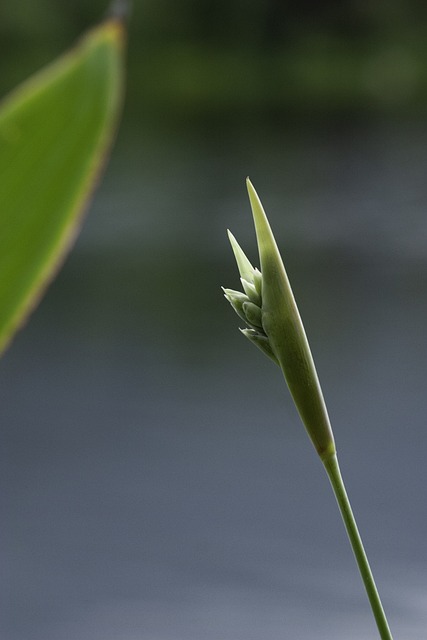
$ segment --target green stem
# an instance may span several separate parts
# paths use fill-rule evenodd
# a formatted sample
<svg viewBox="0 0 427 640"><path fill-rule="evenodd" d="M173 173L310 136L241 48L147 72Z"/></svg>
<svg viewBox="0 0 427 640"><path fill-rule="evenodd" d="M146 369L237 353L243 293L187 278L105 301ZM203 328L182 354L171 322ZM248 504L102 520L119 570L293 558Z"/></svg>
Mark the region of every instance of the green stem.
<svg viewBox="0 0 427 640"><path fill-rule="evenodd" d="M393 640L377 589L363 545L351 507L341 474L336 453L323 460L323 463L330 479L348 535L361 575L371 606L377 625L380 636L382 640Z"/></svg>

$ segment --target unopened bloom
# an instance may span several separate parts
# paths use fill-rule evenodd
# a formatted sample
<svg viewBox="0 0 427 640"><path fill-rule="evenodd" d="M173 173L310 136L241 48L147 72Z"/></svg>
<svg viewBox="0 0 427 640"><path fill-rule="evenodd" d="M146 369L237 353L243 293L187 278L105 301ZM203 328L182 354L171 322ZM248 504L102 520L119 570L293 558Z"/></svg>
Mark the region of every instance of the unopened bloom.
<svg viewBox="0 0 427 640"><path fill-rule="evenodd" d="M314 445L321 458L325 459L335 453L335 444L326 407L308 342L283 263L268 221L256 191L248 178L247 185L255 226L260 260L261 272L253 267L232 234L228 232L240 274L243 292L224 289L225 296L241 319L246 323L247 328L241 330L243 334L281 367L293 399L303 422Z"/></svg>

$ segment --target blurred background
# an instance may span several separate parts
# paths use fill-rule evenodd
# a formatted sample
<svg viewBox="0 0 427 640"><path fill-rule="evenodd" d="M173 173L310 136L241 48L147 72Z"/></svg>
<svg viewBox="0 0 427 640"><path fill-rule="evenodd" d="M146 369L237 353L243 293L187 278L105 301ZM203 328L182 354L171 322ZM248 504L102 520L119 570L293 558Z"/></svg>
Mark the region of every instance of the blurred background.
<svg viewBox="0 0 427 640"><path fill-rule="evenodd" d="M222 297L221 285L238 288L238 275L224 230L231 228L256 264L256 246L244 181L249 174L260 194L281 248L309 337L334 428L344 476L395 638L421 640L427 633L426 479L427 353L427 6L421 1L293 0L147 0L134 3L128 53L128 85L123 120L112 158L75 249L35 314L0 363L2 562L0 637L4 640L310 640L367 640L378 635L327 478L301 425L278 370L238 334L239 321ZM1 95L63 51L104 14L106 1L18 0L0 5Z"/></svg>

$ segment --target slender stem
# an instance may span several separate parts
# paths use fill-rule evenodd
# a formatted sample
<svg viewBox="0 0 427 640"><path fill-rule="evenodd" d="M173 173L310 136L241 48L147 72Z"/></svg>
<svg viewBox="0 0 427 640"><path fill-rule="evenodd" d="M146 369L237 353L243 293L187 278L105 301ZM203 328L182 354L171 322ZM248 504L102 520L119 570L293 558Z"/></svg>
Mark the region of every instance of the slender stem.
<svg viewBox="0 0 427 640"><path fill-rule="evenodd" d="M377 625L380 636L382 640L393 640L377 589L363 545L351 507L341 474L336 453L323 460L323 461L336 497L339 507L347 532L362 578L371 606Z"/></svg>

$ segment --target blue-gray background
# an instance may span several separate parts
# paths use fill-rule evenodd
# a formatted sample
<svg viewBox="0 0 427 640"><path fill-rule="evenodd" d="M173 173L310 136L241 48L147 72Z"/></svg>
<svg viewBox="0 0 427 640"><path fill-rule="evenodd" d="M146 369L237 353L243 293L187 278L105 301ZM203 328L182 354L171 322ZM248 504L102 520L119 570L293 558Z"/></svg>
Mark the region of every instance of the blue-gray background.
<svg viewBox="0 0 427 640"><path fill-rule="evenodd" d="M129 80L123 123L109 167L73 253L26 328L16 339L0 364L2 559L0 638L6 640L365 640L378 637L327 478L299 421L278 370L238 334L239 321L222 298L220 286L238 287L237 273L224 230L230 226L256 263L255 241L243 179L249 173L262 198L281 248L311 343L334 428L344 476L396 639L419 640L427 637L426 477L427 357L427 112L426 9L422 3L302 2L147 2L135 3L128 60ZM3 93L66 47L103 12L104 3L15 0L0 7Z"/></svg>

